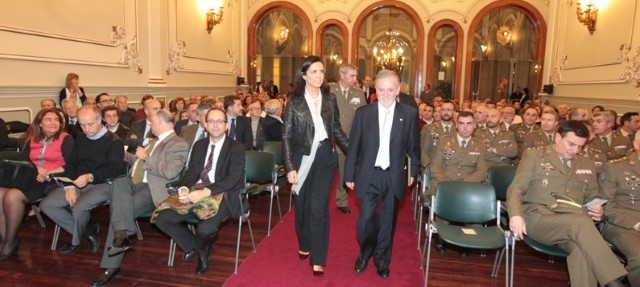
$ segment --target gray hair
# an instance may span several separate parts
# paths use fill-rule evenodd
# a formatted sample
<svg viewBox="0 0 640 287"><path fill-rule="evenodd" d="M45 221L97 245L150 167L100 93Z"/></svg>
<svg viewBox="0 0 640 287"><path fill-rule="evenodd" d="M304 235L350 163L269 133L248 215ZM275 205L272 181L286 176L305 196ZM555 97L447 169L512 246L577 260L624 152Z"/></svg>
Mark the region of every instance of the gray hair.
<svg viewBox="0 0 640 287"><path fill-rule="evenodd" d="M165 109L160 109L155 113L159 119L160 118L164 123L173 123L173 116L171 112Z"/></svg>
<svg viewBox="0 0 640 287"><path fill-rule="evenodd" d="M97 123L101 123L102 121L102 113L100 109L98 107L94 106L87 106L85 105L80 108L77 113L79 114L84 111L90 111L94 113L96 120Z"/></svg>
<svg viewBox="0 0 640 287"><path fill-rule="evenodd" d="M390 77L394 77L399 86L399 84L400 84L398 75L393 71L391 70L382 69L384 70L380 70L376 76L376 81L379 79L389 78Z"/></svg>
<svg viewBox="0 0 640 287"><path fill-rule="evenodd" d="M202 115L202 114L207 112L208 110L212 109L212 106L208 104L201 104L199 105L198 106L196 112L198 116Z"/></svg>
<svg viewBox="0 0 640 287"><path fill-rule="evenodd" d="M265 112L270 115L273 115L276 111L277 109L282 107L280 100L276 99L269 99L264 106Z"/></svg>

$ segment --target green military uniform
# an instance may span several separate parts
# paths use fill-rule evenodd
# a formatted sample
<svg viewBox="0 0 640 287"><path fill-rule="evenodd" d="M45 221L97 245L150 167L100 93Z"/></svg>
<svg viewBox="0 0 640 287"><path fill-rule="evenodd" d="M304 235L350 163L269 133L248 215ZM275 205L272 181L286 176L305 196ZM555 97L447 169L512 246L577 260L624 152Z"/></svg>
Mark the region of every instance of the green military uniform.
<svg viewBox="0 0 640 287"><path fill-rule="evenodd" d="M486 154L487 150L484 143L472 137L471 136L463 149L460 145L456 133L452 135L443 137L439 139L436 150L432 159L431 168L431 172L432 176L430 193L435 194L435 188L440 181L461 181L480 182L486 179L488 167L486 161Z"/></svg>
<svg viewBox="0 0 640 287"><path fill-rule="evenodd" d="M551 192L561 193L581 204L585 203L598 196L598 185L594 163L589 159L579 156L571 160L571 167L566 167L561 160L553 145L538 149L529 149L525 151L513 181L508 190L507 199L507 206L510 217L521 216L525 219L527 236L539 242L549 245L557 245L568 253L567 263L572 286L597 286L598 281L602 285L624 276L626 272L605 242L589 216L585 214L575 213L556 213L548 207L556 201Z"/></svg>
<svg viewBox="0 0 640 287"><path fill-rule="evenodd" d="M339 83L329 83L330 90L336 97L340 118L340 123L344 132L349 135L351 130L352 124L356 109L362 106L366 105L366 101L363 90L352 87L350 87L346 90L346 94L344 94ZM339 207L348 207L348 195L346 190L342 183L343 181L344 167L344 163L346 159L345 154L339 147L337 150L338 155L339 179L339 183L336 192L336 205Z"/></svg>
<svg viewBox="0 0 640 287"><path fill-rule="evenodd" d="M486 129L482 130L475 130L473 136L478 140L485 144L487 149L486 160L488 166L499 165L510 165L513 157L514 159L517 155L518 151L518 146L513 132L505 130L499 129L495 132L490 129ZM489 149L495 148L495 153Z"/></svg>
<svg viewBox="0 0 640 287"><path fill-rule="evenodd" d="M549 134L545 133L541 128L532 132L528 133L524 135L523 149L532 148L537 148L546 146L553 143L555 131L553 131Z"/></svg>
<svg viewBox="0 0 640 287"><path fill-rule="evenodd" d="M443 122L436 122L424 126L421 131L421 161L424 167L430 164L436 149L436 145L439 139L444 136L454 134L456 133L455 128L456 130L455 124L451 121L447 131L445 128L446 126Z"/></svg>
<svg viewBox="0 0 640 287"><path fill-rule="evenodd" d="M526 134L539 130L540 130L540 127L537 123L532 126L528 126L523 122L511 125L508 129L513 132L517 141L519 150L518 149L518 154L517 159L513 162L516 164L518 163L526 147L524 146Z"/></svg>
<svg viewBox="0 0 640 287"><path fill-rule="evenodd" d="M606 141L609 143L607 145L600 136L596 135L592 142L588 144L589 148L593 148L602 151L606 156L608 160L612 160L621 158L631 153L633 149L631 141L627 137L611 132L611 139Z"/></svg>
<svg viewBox="0 0 640 287"><path fill-rule="evenodd" d="M629 138L631 142L633 142L635 137L635 132L633 132L625 134L626 132L621 128L618 129L614 131L615 134Z"/></svg>
<svg viewBox="0 0 640 287"><path fill-rule="evenodd" d="M596 168L597 174L599 174L604 170L604 166L607 161L606 155L602 152L596 149L586 147L582 149L582 150L579 154L594 161Z"/></svg>
<svg viewBox="0 0 640 287"><path fill-rule="evenodd" d="M615 245L628 259L626 268L628 272L628 278L632 286L640 286L640 233L633 227L640 222L640 159L637 154L633 154L628 157L612 161L605 165L605 170L600 177L601 191L603 197L609 200L605 208L605 213L610 223L604 231L604 237Z"/></svg>

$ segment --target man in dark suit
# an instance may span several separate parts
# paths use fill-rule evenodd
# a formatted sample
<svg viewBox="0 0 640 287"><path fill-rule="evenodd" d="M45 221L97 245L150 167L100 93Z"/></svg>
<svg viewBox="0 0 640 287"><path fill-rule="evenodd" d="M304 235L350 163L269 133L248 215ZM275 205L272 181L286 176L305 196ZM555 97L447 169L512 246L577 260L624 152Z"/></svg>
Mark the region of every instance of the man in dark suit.
<svg viewBox="0 0 640 287"><path fill-rule="evenodd" d="M137 139L136 146L146 146L148 139L154 137L154 135L152 132L150 122L148 119L149 114L156 112L161 109L161 104L158 100L154 99L149 100L145 101L144 108L145 118L133 122L131 128Z"/></svg>
<svg viewBox="0 0 640 287"><path fill-rule="evenodd" d="M136 233L135 218L154 209L164 200L168 197L165 184L176 179L185 165L188 149L186 142L175 134L172 114L166 110L158 110L147 115L150 122L152 131L157 138L150 141L146 147L138 147L135 154L125 153L125 158L132 167L131 176L116 179L111 186L110 205L111 222L100 266L104 269L100 276L92 282L92 286L103 286L109 284L121 273L120 268L124 254L131 247L127 236Z"/></svg>
<svg viewBox="0 0 640 287"><path fill-rule="evenodd" d="M253 143L253 137L250 119L243 115L242 103L240 99L234 95L229 95L224 98L224 108L227 115L228 132L227 135L233 139L240 142L245 146L245 150L250 150Z"/></svg>
<svg viewBox="0 0 640 287"><path fill-rule="evenodd" d="M174 130L178 136L182 136L181 132L182 128L189 125L193 125L198 123L198 115L197 111L198 105L197 103L190 103L187 108L187 112L188 118L183 120L178 120L180 121L176 122Z"/></svg>
<svg viewBox="0 0 640 287"><path fill-rule="evenodd" d="M66 120L65 131L69 134L75 139L78 135L83 133L78 121L77 116L78 107L76 101L66 98L62 100L61 106L66 116Z"/></svg>
<svg viewBox="0 0 640 287"><path fill-rule="evenodd" d="M282 130L283 122L281 116L282 116L283 108L282 103L276 99L272 99L266 102L264 109L267 114L262 121L262 127L265 141L282 141Z"/></svg>
<svg viewBox="0 0 640 287"><path fill-rule="evenodd" d="M417 112L418 108L418 107L414 97L408 94L400 92L398 95L397 100L398 102L412 107L416 109Z"/></svg>
<svg viewBox="0 0 640 287"><path fill-rule="evenodd" d="M393 71L381 70L376 77L376 87L378 103L362 107L357 110L351 131L346 161L344 178L348 187L355 190L361 207L356 229L360 250L354 269L356 273L361 273L366 269L369 259L373 256L378 275L383 278L388 278L394 229L399 201L403 198L408 186L412 184L420 169L420 152L417 110L395 101L399 91L399 78ZM411 159L411 166L407 167L407 154ZM411 171L411 180L407 176L407 170Z"/></svg>
<svg viewBox="0 0 640 287"><path fill-rule="evenodd" d="M199 222L195 234L189 229L185 221L193 214L180 214L174 210L167 209L159 213L156 224L159 228L170 236L186 253L184 258L188 260L198 254L199 260L195 271L198 275L207 272L209 268L209 257L213 248L210 240L217 235L220 225L229 217L237 218L243 214L240 208L240 191L244 186L245 151L242 144L226 136L226 115L222 110L214 109L208 112L206 116L206 124L209 137L198 141L193 148L193 153L181 185L190 188L189 198L191 202L196 202L207 196L225 193L225 195L220 203L217 214L210 218Z"/></svg>
<svg viewBox="0 0 640 287"><path fill-rule="evenodd" d="M119 95L115 97L115 106L117 107L118 111L118 115L119 121L128 127L131 127L133 120L135 116L135 109L132 109L128 107L128 100L127 96L123 95Z"/></svg>
<svg viewBox="0 0 640 287"><path fill-rule="evenodd" d="M102 109L103 120L107 129L116 134L123 142L127 151L133 154L136 150L136 145L137 139L131 129L119 121L118 112L117 108L114 106L109 106Z"/></svg>
<svg viewBox="0 0 640 287"><path fill-rule="evenodd" d="M367 103L371 102L370 101L370 97L376 93L375 88L373 85L373 82L370 76L365 76L363 80L363 85L362 89Z"/></svg>

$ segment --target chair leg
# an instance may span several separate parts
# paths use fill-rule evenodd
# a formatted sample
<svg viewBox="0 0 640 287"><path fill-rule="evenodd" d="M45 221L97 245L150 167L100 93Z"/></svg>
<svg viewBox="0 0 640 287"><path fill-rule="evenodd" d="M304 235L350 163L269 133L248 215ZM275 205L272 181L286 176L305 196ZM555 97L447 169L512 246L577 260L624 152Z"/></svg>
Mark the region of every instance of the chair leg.
<svg viewBox="0 0 640 287"><path fill-rule="evenodd" d="M509 261L510 266L508 266L510 273L509 283L508 285L509 287L513 287L514 274L515 256L515 244L516 238L514 234L511 234L510 239L511 248L510 263Z"/></svg>
<svg viewBox="0 0 640 287"><path fill-rule="evenodd" d="M175 241L172 238L170 241L170 246L168 259L167 264L170 268L171 267L174 265L174 261L175 253L177 245Z"/></svg>
<svg viewBox="0 0 640 287"><path fill-rule="evenodd" d="M429 226L428 234L428 243L426 247L426 253L427 253L425 269L425 285L423 286L427 287L428 285L428 280L429 266L431 250L432 234L434 231L431 229L434 227ZM425 226L425 232L427 228Z"/></svg>
<svg viewBox="0 0 640 287"><path fill-rule="evenodd" d="M143 240L144 240L139 224L138 220L136 219L135 218L136 232L138 240L142 241Z"/></svg>
<svg viewBox="0 0 640 287"><path fill-rule="evenodd" d="M51 250L55 251L57 247L57 244L59 237L61 227L57 224L56 224L54 228L54 233L51 246Z"/></svg>
<svg viewBox="0 0 640 287"><path fill-rule="evenodd" d="M418 221L417 223L418 227L417 234L418 238L417 249L420 250L421 237L422 227L423 209L422 205L420 205L419 208Z"/></svg>
<svg viewBox="0 0 640 287"><path fill-rule="evenodd" d="M41 227L45 229L46 225L41 214L41 211L38 205L34 204L31 204L31 207Z"/></svg>
<svg viewBox="0 0 640 287"><path fill-rule="evenodd" d="M271 225L272 214L273 204L274 195L273 197L273 188L271 188L270 195L269 213L268 220L268 228L267 237L271 236L270 235Z"/></svg>
<svg viewBox="0 0 640 287"><path fill-rule="evenodd" d="M239 217L238 226L237 241L236 248L235 267L234 275L235 274L237 274L239 258L240 240L241 239L242 223L243 219L241 218L243 217L242 215L240 219Z"/></svg>
<svg viewBox="0 0 640 287"><path fill-rule="evenodd" d="M276 186L274 186L275 190L275 195L278 208L279 215L280 217L280 221L278 222L282 222L282 214L281 207L279 199L279 195L278 190L279 192L279 188L276 184Z"/></svg>

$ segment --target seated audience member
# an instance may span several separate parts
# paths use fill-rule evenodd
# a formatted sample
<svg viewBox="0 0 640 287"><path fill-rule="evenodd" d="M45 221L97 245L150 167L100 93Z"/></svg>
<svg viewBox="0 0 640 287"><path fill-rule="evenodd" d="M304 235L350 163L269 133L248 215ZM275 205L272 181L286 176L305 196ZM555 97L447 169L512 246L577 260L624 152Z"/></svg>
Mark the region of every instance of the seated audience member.
<svg viewBox="0 0 640 287"><path fill-rule="evenodd" d="M436 152L438 140L443 137L454 133L455 126L453 122L453 117L455 108L455 104L450 101L446 101L436 107L435 111L440 111L440 113L435 113L436 116L439 115L440 119L429 125L425 125L421 131L421 162L424 167L430 164L435 152Z"/></svg>
<svg viewBox="0 0 640 287"><path fill-rule="evenodd" d="M155 137L152 132L150 122L147 118L148 115L153 112L156 112L161 109L161 104L158 100L154 99L147 99L145 103L143 111L144 111L145 115L144 119L135 121L132 124L131 129L135 135L137 139L136 146L146 146L149 138L153 138Z"/></svg>
<svg viewBox="0 0 640 287"><path fill-rule="evenodd" d="M487 149L484 143L472 137L475 129L474 115L470 112L463 111L458 114L456 126L457 133L439 138L434 154L432 158L431 167L432 176L430 193L434 194L438 183L444 181L461 181L480 182L486 179L488 168L486 160Z"/></svg>
<svg viewBox="0 0 640 287"><path fill-rule="evenodd" d="M485 123L486 125L486 120L488 109L487 105L482 104L477 106L474 111L474 119L476 126L474 130L476 131L478 130L482 130L486 128Z"/></svg>
<svg viewBox="0 0 640 287"><path fill-rule="evenodd" d="M511 106L507 105L501 109L501 113L502 117L501 122L501 129L506 130L511 130L511 126L516 123L519 123L516 121L516 112L512 105ZM523 121L522 120L519 115L518 117L519 119L520 117L519 122Z"/></svg>
<svg viewBox="0 0 640 287"><path fill-rule="evenodd" d="M19 159L32 162L37 170L28 186L17 186L10 184L6 186L0 186L0 231L0 261L5 260L16 254L19 244L17 233L25 212L25 205L42 197L58 185L49 177L49 173L63 173L72 157L73 141L72 137L63 131L62 124L63 119L55 109L45 109L38 112L32 124L34 135L30 138ZM24 173L19 176L26 176Z"/></svg>
<svg viewBox="0 0 640 287"><path fill-rule="evenodd" d="M134 155L127 153L125 160L133 166L131 176L116 179L111 186L110 205L111 220L100 267L104 269L100 276L92 282L92 286L104 286L113 281L121 272L120 267L126 250L131 249L128 236L136 232L135 218L154 209L157 205L168 197L165 185L178 177L185 164L188 151L188 147L184 140L176 135L174 131L173 118L170 112L166 110L158 110L147 114L151 125L152 132L158 137L150 141L146 148L138 147Z"/></svg>
<svg viewBox="0 0 640 287"><path fill-rule="evenodd" d="M184 250L187 260L197 255L199 259L195 271L198 275L207 272L210 266L209 257L214 247L210 240L218 234L221 223L230 217L237 218L242 215L239 198L240 191L244 186L243 176L244 178L245 155L244 146L226 135L226 115L224 111L217 109L209 110L206 116L206 125L209 138L198 141L193 148L193 155L181 184L192 190L189 194L189 201L194 203L208 196L224 194L222 198L217 212L213 217L198 221L195 234L188 227L186 221L193 214L182 214L172 209L166 209L159 212L156 223L158 227L176 241L179 247ZM245 204L245 209L249 206Z"/></svg>
<svg viewBox="0 0 640 287"><path fill-rule="evenodd" d="M122 140L102 125L102 115L96 107L84 106L78 111L78 119L85 134L79 135L75 140L73 161L68 165L73 182L65 187L58 187L41 202L40 207L52 220L66 231L72 235L72 240L57 251L61 255L68 255L76 252L84 241L89 241L91 253L96 253L99 247L98 224L89 224L92 209L102 204L109 199L109 192L110 184L106 181L122 174L124 153Z"/></svg>
<svg viewBox="0 0 640 287"><path fill-rule="evenodd" d="M141 100L141 108L136 111L135 114L134 118L134 122L137 121L144 119L148 116L145 110L145 103L149 100L151 100L155 98L151 95L146 94L148 95L143 96ZM133 128L133 123L132 126Z"/></svg>
<svg viewBox="0 0 640 287"><path fill-rule="evenodd" d="M524 146L526 134L536 131L540 129L540 127L537 123L539 116L538 111L533 107L528 107L524 112L522 116L523 121L517 124L513 124L508 130L513 131L519 146L520 154L526 147Z"/></svg>
<svg viewBox="0 0 640 287"><path fill-rule="evenodd" d="M418 107L420 108L418 109L419 117L420 121L418 122L419 124L419 130L422 131L422 128L426 125L427 125L431 124L435 122L433 115L434 111L434 106L430 103L426 103L422 102Z"/></svg>
<svg viewBox="0 0 640 287"><path fill-rule="evenodd" d="M40 106L41 110L44 109L55 109L56 107L56 106L55 102L51 99L42 99L40 102Z"/></svg>
<svg viewBox="0 0 640 287"><path fill-rule="evenodd" d="M552 109L547 108L541 113L540 128L538 130L525 134L525 138L523 148L537 148L549 145L553 143L553 139L556 133L556 128L558 124L557 117L557 113Z"/></svg>
<svg viewBox="0 0 640 287"><path fill-rule="evenodd" d="M182 138L186 141L190 150L197 141L208 136L206 129L206 114L212 107L207 104L200 104L195 111L196 116L196 124L188 125L183 127L180 133Z"/></svg>
<svg viewBox="0 0 640 287"><path fill-rule="evenodd" d="M227 114L227 121L229 126L228 131L228 136L231 138L240 142L244 145L246 150L250 150L252 146L253 138L251 128L251 122L248 118L243 116L242 111L242 104L240 100L235 96L231 95L224 98L224 109Z"/></svg>
<svg viewBox="0 0 640 287"><path fill-rule="evenodd" d="M559 104L558 106L557 104L558 114L559 112L558 120L559 124L560 124L568 119L569 115L568 116L569 110L569 106L566 104Z"/></svg>
<svg viewBox="0 0 640 287"><path fill-rule="evenodd" d="M283 123L282 118L283 110L283 106L281 101L277 99L270 99L265 105L265 110L267 114L262 120L262 124L264 136L265 141L282 141L282 129Z"/></svg>
<svg viewBox="0 0 640 287"><path fill-rule="evenodd" d="M640 286L640 204L635 204L640 197L640 134L636 134L633 143L635 152L627 157L608 162L605 166L605 171L599 178L603 197L608 200L605 210L605 214L608 218L608 224L602 235L624 254L627 258L626 270L628 271L628 278L631 286Z"/></svg>
<svg viewBox="0 0 640 287"><path fill-rule="evenodd" d="M65 114L65 124L64 126L67 133L71 135L75 139L80 134L82 134L82 130L80 127L77 117L78 107L76 102L69 98L65 98L62 102L62 109Z"/></svg>
<svg viewBox="0 0 640 287"><path fill-rule="evenodd" d="M594 140L595 136L592 126L588 124L585 124L589 131L589 135L588 139L578 154L582 156L592 160L596 167L597 174L600 175L604 169L604 165L607 161L606 155L602 152L597 149L590 149L589 144Z"/></svg>
<svg viewBox="0 0 640 287"><path fill-rule="evenodd" d="M59 103L62 104L62 102L65 98L69 98L76 102L78 107L83 106L87 98L87 97L83 88L79 86L79 75L74 73L68 73L66 77L65 87L60 91L59 96Z"/></svg>
<svg viewBox="0 0 640 287"><path fill-rule="evenodd" d="M252 140L252 150L262 150L262 146L265 140L263 131L262 120L262 114L264 113L262 109L262 103L259 101L254 101L249 107L249 114L248 118L250 119L251 130L253 142Z"/></svg>
<svg viewBox="0 0 640 287"><path fill-rule="evenodd" d="M212 105L211 103L212 108L215 108L225 110L224 101L212 101Z"/></svg>
<svg viewBox="0 0 640 287"><path fill-rule="evenodd" d="M186 102L184 98L180 97L176 97L170 101L169 108L170 112L174 115L174 123L180 120L179 117L180 112L186 109Z"/></svg>
<svg viewBox="0 0 640 287"><path fill-rule="evenodd" d="M196 95L190 95L189 100L189 104L198 104L198 100Z"/></svg>
<svg viewBox="0 0 640 287"><path fill-rule="evenodd" d="M115 105L118 109L118 113L119 121L129 128L132 124L135 116L135 110L128 107L128 100L127 96L123 95L120 95L115 97Z"/></svg>
<svg viewBox="0 0 640 287"><path fill-rule="evenodd" d="M102 93L97 96L96 97L96 104L99 109L102 109L108 106L113 106L114 104L114 102L110 95L107 93Z"/></svg>
<svg viewBox="0 0 640 287"><path fill-rule="evenodd" d="M589 148L598 150L605 154L608 160L618 159L632 152L633 148L631 141L627 138L616 133L612 130L615 120L614 115L609 111L602 111L604 112L599 112L593 115L592 120L593 118L592 126L595 137L591 143L589 143Z"/></svg>
<svg viewBox="0 0 640 287"><path fill-rule="evenodd" d="M128 152L135 153L137 142L137 137L130 128L123 124L119 122L118 113L118 109L114 106L109 106L102 109L102 113L103 119L108 130L112 132L118 136L122 140L124 145Z"/></svg>
<svg viewBox="0 0 640 287"><path fill-rule="evenodd" d="M592 116L596 114L597 113L604 111L605 111L604 107L600 105L596 105L592 107L591 112Z"/></svg>
<svg viewBox="0 0 640 287"><path fill-rule="evenodd" d="M557 212L551 207L556 201L553 194L558 192L580 204L585 204L599 196L595 164L590 160L577 155L589 136L589 131L583 123L577 121L569 120L560 125L554 140L554 144L538 149L529 149L524 152L512 183L508 189L507 206L510 219L510 230L521 239L525 236L544 244L558 246L569 254L567 261L571 286L607 286L623 286L620 279L627 274L625 270L600 234L593 221L600 221L604 212L602 205L587 207L588 213L576 212Z"/></svg>
<svg viewBox="0 0 640 287"><path fill-rule="evenodd" d="M185 112L186 118L183 118L179 120L179 121L175 123L175 128L174 128L177 135L181 136L181 130L184 126L196 124L198 123L198 115L197 110L198 104L196 103L190 103L186 108Z"/></svg>
<svg viewBox="0 0 640 287"><path fill-rule="evenodd" d="M576 120L585 122L589 122L589 118L586 108L574 107L569 110L568 116L568 120Z"/></svg>
<svg viewBox="0 0 640 287"><path fill-rule="evenodd" d="M84 103L83 106L87 106L86 105L95 107L97 106L96 99L92 97L87 97L87 98Z"/></svg>
<svg viewBox="0 0 640 287"><path fill-rule="evenodd" d="M640 114L637 112L626 112L620 119L620 124L621 122L620 128L615 132L621 135L627 137L632 141L633 141L637 132L640 128Z"/></svg>
<svg viewBox="0 0 640 287"><path fill-rule="evenodd" d="M501 129L502 116L499 110L495 108L487 110L486 129L474 131L474 137L484 143L486 147L486 160L488 166L499 165L510 165L513 157L514 159L518 153L518 146L513 132L507 130Z"/></svg>

